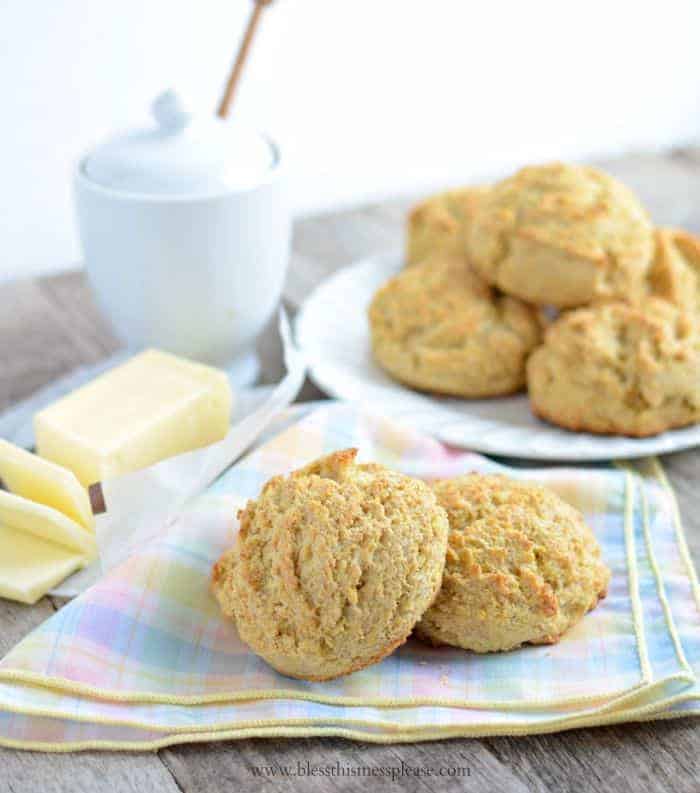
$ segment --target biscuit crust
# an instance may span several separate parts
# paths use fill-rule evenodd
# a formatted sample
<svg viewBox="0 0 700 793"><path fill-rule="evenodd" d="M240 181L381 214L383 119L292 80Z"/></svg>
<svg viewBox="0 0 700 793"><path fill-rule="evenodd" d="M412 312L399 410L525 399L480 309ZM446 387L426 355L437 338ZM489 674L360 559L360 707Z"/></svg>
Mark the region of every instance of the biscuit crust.
<svg viewBox="0 0 700 793"><path fill-rule="evenodd" d="M541 339L542 322L537 310L517 299L500 295L471 270L464 258L455 256L427 262L404 270L380 288L373 299L368 312L373 355L378 363L395 379L411 387L433 393L474 398L508 394L520 390L525 384L525 364L528 355Z"/></svg>
<svg viewBox="0 0 700 793"><path fill-rule="evenodd" d="M468 235L471 222L478 205L489 189L485 186L472 186L447 191L431 196L413 207L409 213L406 231L406 261L409 266L443 255L466 255Z"/></svg>
<svg viewBox="0 0 700 793"><path fill-rule="evenodd" d="M256 500L251 500L239 514L240 528L236 543L215 565L212 576L212 589L224 614L235 619L241 639L278 671L292 677L321 682L375 664L404 642L440 587L447 542L447 517L427 484L374 464L355 464L356 449L348 449L331 454L290 475L271 478Z"/></svg>
<svg viewBox="0 0 700 793"><path fill-rule="evenodd" d="M649 275L649 294L671 301L675 305L700 317L700 238L683 230L672 228L657 228L655 232L655 256Z"/></svg>
<svg viewBox="0 0 700 793"><path fill-rule="evenodd" d="M499 476L475 473L435 483L434 488L440 503L447 511L450 527L446 565L441 589L435 601L416 628L417 637L436 645L446 644L482 653L511 650L525 643L538 644L554 643L606 595L611 573L602 560L599 545L580 513L550 490Z"/></svg>
<svg viewBox="0 0 700 793"><path fill-rule="evenodd" d="M646 212L632 192L612 177L591 167L555 163L524 168L513 176L493 186L477 207L469 231L468 243L471 261L482 277L505 292L530 302L564 308L581 306L601 298L635 300L643 296L646 276L654 251L653 228Z"/></svg>
<svg viewBox="0 0 700 793"><path fill-rule="evenodd" d="M622 303L605 303L564 314L548 328L543 345L530 356L527 368L529 392L532 410L539 417L570 430L643 437L700 422L700 335L697 319L663 299L649 298L634 306Z"/></svg>

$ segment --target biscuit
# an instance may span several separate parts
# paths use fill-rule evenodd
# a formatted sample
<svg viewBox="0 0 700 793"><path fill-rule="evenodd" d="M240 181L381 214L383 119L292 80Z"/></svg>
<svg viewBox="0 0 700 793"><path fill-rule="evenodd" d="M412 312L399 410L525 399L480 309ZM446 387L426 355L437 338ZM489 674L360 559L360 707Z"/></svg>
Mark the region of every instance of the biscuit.
<svg viewBox="0 0 700 793"><path fill-rule="evenodd" d="M576 623L606 595L610 572L601 559L599 544L580 513L548 489L515 481L502 476L473 474L434 483L439 503L447 510L450 527L446 564L441 591L416 628L417 637L436 645L446 644L482 653L514 649L524 643L547 644L556 642L566 630Z"/></svg>
<svg viewBox="0 0 700 793"><path fill-rule="evenodd" d="M488 190L484 185L451 190L430 197L413 207L409 214L406 230L406 260L408 265L416 264L435 256L446 255L465 255L468 232L471 221L478 204Z"/></svg>
<svg viewBox="0 0 700 793"><path fill-rule="evenodd" d="M470 269L463 257L451 256L407 268L382 286L375 295L369 309L372 350L376 361L395 379L411 387L435 393L465 397L482 397L513 393L525 384L525 362L528 355L541 339L541 323L537 311L519 300L498 294Z"/></svg>
<svg viewBox="0 0 700 793"><path fill-rule="evenodd" d="M325 680L350 673L377 662L403 643L438 591L444 565L448 531L447 518L429 485L376 464L355 464L356 449L349 449L331 454L290 475L271 478L258 496L239 513L240 529L235 546L218 560L212 573L212 588L224 614L235 619L241 639L280 673L308 680Z"/></svg>
<svg viewBox="0 0 700 793"><path fill-rule="evenodd" d="M571 430L644 437L700 421L700 335L695 318L666 301L656 298L648 298L635 307L624 303L604 303L564 314L547 329L543 345L532 354L527 365L528 387L533 412L542 418Z"/></svg>
<svg viewBox="0 0 700 793"><path fill-rule="evenodd" d="M654 252L653 228L645 210L631 191L610 176L590 167L554 163L524 168L511 177L493 186L477 207L470 226L468 242L471 262L482 277L506 293L534 303L562 308L581 306L601 298L634 300L643 296L647 272Z"/></svg>
<svg viewBox="0 0 700 793"><path fill-rule="evenodd" d="M654 259L649 275L649 294L666 299L681 308L700 316L700 238L682 230L670 228L657 228L655 234L656 246Z"/></svg>

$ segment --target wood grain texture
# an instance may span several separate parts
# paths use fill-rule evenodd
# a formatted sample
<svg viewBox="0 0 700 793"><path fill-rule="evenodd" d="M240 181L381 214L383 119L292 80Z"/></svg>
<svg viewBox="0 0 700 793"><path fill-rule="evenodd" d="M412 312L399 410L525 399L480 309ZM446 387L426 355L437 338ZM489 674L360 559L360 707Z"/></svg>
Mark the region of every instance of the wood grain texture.
<svg viewBox="0 0 700 793"><path fill-rule="evenodd" d="M53 605L49 598L43 598L31 607L0 598L0 657L2 657L34 628L38 626L55 613Z"/></svg>
<svg viewBox="0 0 700 793"><path fill-rule="evenodd" d="M611 791L644 791L648 793L690 793L698 790L700 767L698 760L699 734L697 720L676 720L678 721L637 724L573 731L543 736L489 739L483 741L496 757L513 769L519 779L524 781L535 780L542 790L578 793L607 793Z"/></svg>
<svg viewBox="0 0 700 793"><path fill-rule="evenodd" d="M98 313L82 273L72 272L36 281L19 281L0 284L0 410L27 396L35 390L81 364L96 362L117 348L117 342Z"/></svg>
<svg viewBox="0 0 700 793"><path fill-rule="evenodd" d="M249 740L228 744L213 744L206 747L186 746L161 751L161 755L184 791L205 791L220 788L248 793L263 789L284 792L302 790L314 793L326 791L348 791L364 793L368 790L398 788L407 791L445 790L448 786L476 791L507 791L511 793L524 793L534 789L479 741L454 741L420 743L407 746L382 746L333 738L313 739ZM308 776L308 768L330 769L323 774ZM464 769L462 776L451 778L448 774L460 773L459 769Z"/></svg>
<svg viewBox="0 0 700 793"><path fill-rule="evenodd" d="M577 793L636 790L689 792L699 790L700 730L696 721L678 721L582 730L544 736L451 741L380 747L337 739L257 740L172 747L155 754L129 755L98 753L58 756L0 750L0 791L111 791L255 791L363 791L374 788L441 792L456 789L518 793L522 791L571 791ZM98 313L81 272L72 272L46 279L0 284L0 410L80 364L97 361L115 350L118 344ZM301 220L295 224L292 260L285 290L285 304L291 314L322 278L361 257L402 246L404 214L411 198ZM640 193L657 223L682 226L700 232L700 149L684 149L665 154L639 154L602 164ZM700 561L700 450L668 455L663 461L678 495L692 553ZM344 768L409 766L434 769L437 775L373 780L358 776L297 778L279 776L254 777L251 766L296 766L297 762L314 766L341 764ZM61 606L45 598L32 608L0 600L0 655ZM259 343L264 382L276 382L282 370L280 345L272 324ZM439 775L439 768L469 767L470 777L456 779ZM301 399L317 399L322 394L312 383L305 384Z"/></svg>
<svg viewBox="0 0 700 793"><path fill-rule="evenodd" d="M32 752L2 750L0 754L0 793L182 793L180 789L167 768L155 754L133 754L91 753L51 755Z"/></svg>

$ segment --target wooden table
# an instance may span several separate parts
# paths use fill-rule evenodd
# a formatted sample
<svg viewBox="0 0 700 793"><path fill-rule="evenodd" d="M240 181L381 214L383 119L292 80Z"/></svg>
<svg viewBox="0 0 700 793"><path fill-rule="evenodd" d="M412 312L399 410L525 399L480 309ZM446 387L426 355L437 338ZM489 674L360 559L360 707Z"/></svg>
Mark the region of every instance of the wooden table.
<svg viewBox="0 0 700 793"><path fill-rule="evenodd" d="M644 790L648 792L700 791L700 723L694 719L570 731L552 735L513 738L461 739L410 745L380 746L335 739L246 740L168 748L152 754L85 753L78 755L53 755L0 750L0 791L17 793L21 791L156 792L291 790L328 791L396 787L385 778L374 782L358 777L257 778L249 766L296 766L297 762L317 766L339 763L348 768L410 765L436 769L460 766L470 768L470 776L459 780L438 776L402 779L400 785L407 790L440 791L457 787L477 791L577 791ZM0 283L0 411L78 364L99 361L118 347L94 307L82 273L75 271L42 279ZM400 246L406 201L382 204L300 221L295 226L293 258L284 300L293 311L312 286L328 273L364 255ZM680 225L700 233L700 149L687 149L658 154L637 155L603 164L638 191L659 224ZM667 456L663 461L677 491L696 564L700 557L700 453L700 449ZM0 600L0 656L62 605L49 597L30 607ZM260 341L265 381L276 381L281 371L279 349L269 333ZM321 392L307 382L300 398L318 398Z"/></svg>

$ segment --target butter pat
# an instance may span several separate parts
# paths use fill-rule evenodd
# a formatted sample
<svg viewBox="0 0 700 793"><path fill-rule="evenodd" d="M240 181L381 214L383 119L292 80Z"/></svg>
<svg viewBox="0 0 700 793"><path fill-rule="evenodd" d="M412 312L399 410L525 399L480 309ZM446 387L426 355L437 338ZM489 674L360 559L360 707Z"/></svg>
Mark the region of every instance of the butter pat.
<svg viewBox="0 0 700 793"><path fill-rule="evenodd" d="M87 493L72 472L0 439L0 479L11 492L0 491L0 596L26 603L34 603L49 590L78 569L85 566L96 554L96 543L93 528L94 522Z"/></svg>
<svg viewBox="0 0 700 793"><path fill-rule="evenodd" d="M0 525L35 537L78 553L83 557L94 558L97 552L95 534L56 510L5 491L0 491ZM3 555L7 549L1 546Z"/></svg>
<svg viewBox="0 0 700 793"><path fill-rule="evenodd" d="M37 414L34 423L37 451L43 457L71 470L84 486L148 466L163 459L222 440L229 430L232 398L229 382L222 371L157 350L147 350L70 394Z"/></svg>
<svg viewBox="0 0 700 793"><path fill-rule="evenodd" d="M0 524L0 596L24 603L33 604L48 591L74 572L85 565L87 559L80 554L22 531Z"/></svg>
<svg viewBox="0 0 700 793"><path fill-rule="evenodd" d="M94 521L87 492L72 472L10 443L0 438L0 477L6 489L19 496L55 509L74 521L88 529L93 529Z"/></svg>

